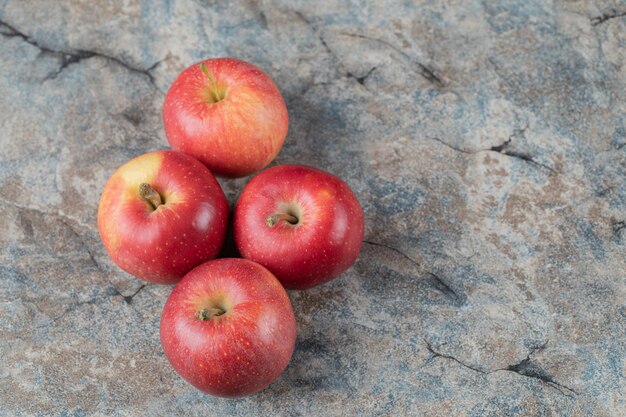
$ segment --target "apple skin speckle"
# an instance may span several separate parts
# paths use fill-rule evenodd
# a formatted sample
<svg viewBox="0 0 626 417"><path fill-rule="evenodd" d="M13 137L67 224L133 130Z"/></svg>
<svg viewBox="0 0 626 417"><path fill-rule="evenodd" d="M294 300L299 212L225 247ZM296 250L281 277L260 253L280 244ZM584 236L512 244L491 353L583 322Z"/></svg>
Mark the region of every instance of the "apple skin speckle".
<svg viewBox="0 0 626 417"><path fill-rule="evenodd" d="M142 155L126 163L115 172L106 183L100 201L98 213L98 229L106 250L117 265L127 272L147 281L164 284L175 283L194 267L217 256L224 242L228 222L229 210L226 198L216 179L204 165L190 156L176 151L158 151ZM139 185L146 182L164 198L164 203L155 209L139 195Z"/></svg>
<svg viewBox="0 0 626 417"><path fill-rule="evenodd" d="M272 273L260 265L244 259L227 258L207 262L190 271L174 289L166 303L161 317L160 328L161 343L166 356L176 371L187 381L200 390L216 396L235 397L252 394L264 388L277 379L287 366L295 349L296 325L293 310L286 292ZM197 310L217 308L224 313L201 321L196 315Z"/></svg>
<svg viewBox="0 0 626 417"><path fill-rule="evenodd" d="M288 131L288 113L283 97L271 77L250 63L232 58L215 58L196 63L184 70L174 81L165 98L162 113L166 137L172 148L194 156L217 175L228 177L243 177L262 169L272 161L281 149ZM200 69L203 64L215 83ZM222 99L216 100L216 92Z"/></svg>
<svg viewBox="0 0 626 417"><path fill-rule="evenodd" d="M243 257L259 263L269 269L287 289L306 289L332 280L349 268L357 258L363 241L364 223L362 209L355 195L346 183L336 176L315 168L301 165L281 165L264 170L253 178L243 190L235 208L234 219L234 235L237 248ZM295 225L283 219L268 227L267 218L276 214L287 213L296 217L298 221Z"/></svg>

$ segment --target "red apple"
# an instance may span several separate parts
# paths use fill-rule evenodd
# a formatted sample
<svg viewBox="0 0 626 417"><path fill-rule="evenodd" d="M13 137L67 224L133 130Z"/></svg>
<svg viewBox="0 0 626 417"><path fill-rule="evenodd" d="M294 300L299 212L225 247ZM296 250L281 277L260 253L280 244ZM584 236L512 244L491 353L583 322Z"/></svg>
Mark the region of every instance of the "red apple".
<svg viewBox="0 0 626 417"><path fill-rule="evenodd" d="M160 334L163 350L175 370L186 380L198 389L217 396L230 397L247 395L258 391L275 381L288 365L295 346L296 324L290 301L285 291L276 278L265 268L246 259L227 258L207 262L188 273L173 290L164 307L160 325Z"/></svg>
<svg viewBox="0 0 626 417"><path fill-rule="evenodd" d="M281 165L265 170L256 176L246 185L236 205L234 217L234 236L237 247L243 257L259 263L269 269L287 289L306 289L326 282L338 276L353 264L357 257L362 244L364 228L362 209L355 195L345 182L333 175L314 168L298 165Z"/></svg>
<svg viewBox="0 0 626 417"><path fill-rule="evenodd" d="M101 197L98 212L98 227L104 246L115 263L130 274L154 283L175 283L194 267L216 256L224 242L229 212L228 204L223 192L215 178L205 166L190 156L177 151L158 151L142 155L124 164L108 179Z"/></svg>
<svg viewBox="0 0 626 417"><path fill-rule="evenodd" d="M184 70L173 83L166 96L163 107L163 118L166 136L172 148L188 153L202 162L215 174L230 177L240 177L248 175L268 165L280 151L288 130L288 113L282 97L277 87L270 77L258 68L247 62L229 58L207 59Z"/></svg>

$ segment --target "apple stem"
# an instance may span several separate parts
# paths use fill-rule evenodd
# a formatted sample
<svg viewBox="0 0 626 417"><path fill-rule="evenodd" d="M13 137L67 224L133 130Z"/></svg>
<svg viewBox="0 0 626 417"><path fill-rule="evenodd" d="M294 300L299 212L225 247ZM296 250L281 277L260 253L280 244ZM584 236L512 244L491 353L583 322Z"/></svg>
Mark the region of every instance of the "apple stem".
<svg viewBox="0 0 626 417"><path fill-rule="evenodd" d="M146 201L156 210L159 206L163 204L162 198L159 193L150 186L150 184L145 183L141 183L139 189L139 193L142 199Z"/></svg>
<svg viewBox="0 0 626 417"><path fill-rule="evenodd" d="M266 224L268 227L272 227L276 225L280 220L283 220L293 225L297 224L300 220L298 218L290 214L286 213L277 213L266 218Z"/></svg>
<svg viewBox="0 0 626 417"><path fill-rule="evenodd" d="M211 83L211 91L214 97L215 102L219 102L220 100L224 99L224 97L220 92L218 88L216 79L214 77L208 70L204 62L199 65L199 69L207 76Z"/></svg>
<svg viewBox="0 0 626 417"><path fill-rule="evenodd" d="M209 320L213 317L222 316L225 312L223 309L219 308L211 307L213 308L199 310L195 313L195 317L200 320L204 321Z"/></svg>

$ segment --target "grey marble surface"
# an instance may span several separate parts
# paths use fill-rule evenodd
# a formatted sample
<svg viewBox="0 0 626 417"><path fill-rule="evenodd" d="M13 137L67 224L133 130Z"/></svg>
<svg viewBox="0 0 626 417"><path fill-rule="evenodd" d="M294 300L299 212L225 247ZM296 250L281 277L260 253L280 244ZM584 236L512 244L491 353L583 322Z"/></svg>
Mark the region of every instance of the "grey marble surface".
<svg viewBox="0 0 626 417"><path fill-rule="evenodd" d="M329 1L48 1L0 0L0 416L626 416L625 343L626 319L626 3L622 1L373 1L369 3ZM102 248L96 226L97 202L106 179L120 164L144 152L167 147L160 115L164 94L179 71L197 60L220 55L250 60L270 74L283 92L290 114L290 133L275 163L310 163L343 177L360 197L366 217L366 241L356 265L336 281L309 291L290 293L298 323L297 349L287 370L275 384L255 396L234 400L216 399L198 392L175 374L161 351L158 333L159 315L172 287L147 285L117 269ZM221 180L231 204L247 180Z"/></svg>

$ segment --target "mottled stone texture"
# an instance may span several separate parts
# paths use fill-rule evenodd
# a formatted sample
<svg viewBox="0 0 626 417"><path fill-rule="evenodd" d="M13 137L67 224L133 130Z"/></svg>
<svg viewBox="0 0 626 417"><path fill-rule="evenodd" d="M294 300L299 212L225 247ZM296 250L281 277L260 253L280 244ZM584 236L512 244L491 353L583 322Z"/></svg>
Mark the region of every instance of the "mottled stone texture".
<svg viewBox="0 0 626 417"><path fill-rule="evenodd" d="M626 284L626 3L618 0L578 1L390 1L354 2L324 1L63 1L0 0L0 416L626 416ZM255 396L234 400L214 399L195 390L175 374L161 351L158 332L159 315L171 288L145 284L117 269L97 238L96 207L105 180L120 164L141 153L166 147L160 114L164 93L179 71L199 59L220 56L238 57L257 64L275 78L290 110L290 133L276 163L308 163L342 176L358 194L366 215L366 241L356 265L334 282L309 291L290 293L299 326L296 351L288 369L275 384ZM232 204L247 180L221 181Z"/></svg>

